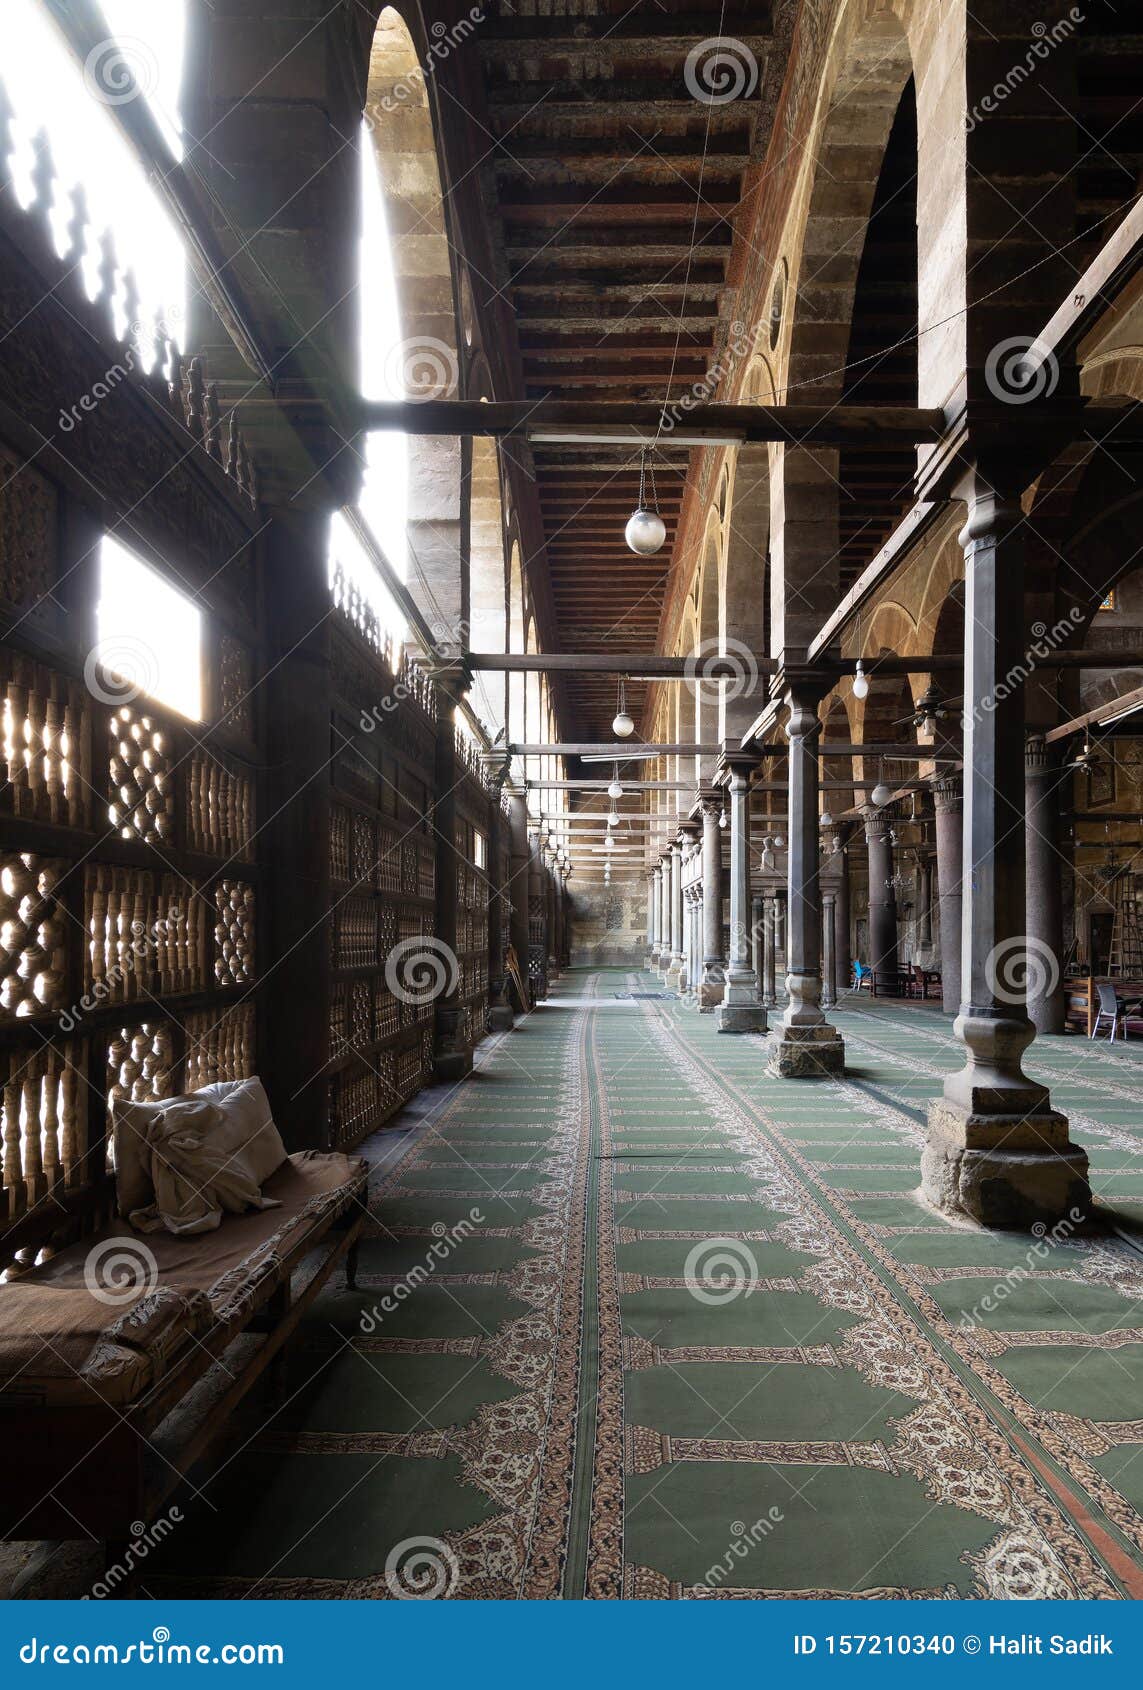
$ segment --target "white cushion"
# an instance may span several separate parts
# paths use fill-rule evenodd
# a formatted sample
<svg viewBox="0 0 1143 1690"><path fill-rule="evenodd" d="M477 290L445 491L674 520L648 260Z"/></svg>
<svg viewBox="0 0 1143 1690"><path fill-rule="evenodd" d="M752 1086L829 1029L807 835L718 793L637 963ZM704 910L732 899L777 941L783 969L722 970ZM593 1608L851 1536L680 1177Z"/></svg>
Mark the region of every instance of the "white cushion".
<svg viewBox="0 0 1143 1690"><path fill-rule="evenodd" d="M272 1206L261 1198L260 1187L287 1158L261 1081L256 1076L243 1081L214 1083L188 1095L151 1104L114 1100L112 1110L119 1211L145 1232L163 1227L172 1232L198 1232L219 1226L223 1213Z"/></svg>

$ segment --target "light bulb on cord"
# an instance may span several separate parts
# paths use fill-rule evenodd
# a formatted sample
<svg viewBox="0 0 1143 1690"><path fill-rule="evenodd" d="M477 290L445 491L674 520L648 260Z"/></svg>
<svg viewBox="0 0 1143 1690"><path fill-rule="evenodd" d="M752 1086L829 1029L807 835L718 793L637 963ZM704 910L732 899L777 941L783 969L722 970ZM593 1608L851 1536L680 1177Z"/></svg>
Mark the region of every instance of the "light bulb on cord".
<svg viewBox="0 0 1143 1690"><path fill-rule="evenodd" d="M617 800L623 795L623 789L619 779L616 765L615 774L607 789L607 794L610 799Z"/></svg>
<svg viewBox="0 0 1143 1690"><path fill-rule="evenodd" d="M820 825L823 829L831 826L833 819L831 814L827 809L822 812L820 818Z"/></svg>
<svg viewBox="0 0 1143 1690"><path fill-rule="evenodd" d="M646 491L647 449L643 448L640 459L640 481L638 505L626 524L625 531L625 540L629 549L639 555L650 555L659 551L665 542L666 534L665 524L657 510L657 500L655 492L653 468L651 472L651 494L648 502Z"/></svg>
<svg viewBox="0 0 1143 1690"><path fill-rule="evenodd" d="M727 823L727 817L725 809L720 814L718 824L719 828L725 830Z"/></svg>
<svg viewBox="0 0 1143 1690"><path fill-rule="evenodd" d="M624 683L621 677L618 684L617 703L617 712L612 724L613 731L617 736L627 738L633 733L635 724L626 707Z"/></svg>
<svg viewBox="0 0 1143 1690"><path fill-rule="evenodd" d="M772 843L775 850L781 850L785 844L784 836L780 833L773 835Z"/></svg>
<svg viewBox="0 0 1143 1690"><path fill-rule="evenodd" d="M867 697L869 690L869 681L864 672L862 661L858 658L852 687L853 695L860 700Z"/></svg>
<svg viewBox="0 0 1143 1690"><path fill-rule="evenodd" d="M613 828L619 825L620 819L619 815L616 810L611 810L607 817L607 824L608 828Z"/></svg>

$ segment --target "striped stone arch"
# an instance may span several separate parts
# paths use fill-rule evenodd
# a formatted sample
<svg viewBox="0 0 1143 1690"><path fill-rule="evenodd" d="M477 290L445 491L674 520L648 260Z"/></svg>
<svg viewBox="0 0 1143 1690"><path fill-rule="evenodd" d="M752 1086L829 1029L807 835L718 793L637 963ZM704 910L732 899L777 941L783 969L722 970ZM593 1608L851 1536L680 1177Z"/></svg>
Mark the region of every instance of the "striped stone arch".
<svg viewBox="0 0 1143 1690"><path fill-rule="evenodd" d="M812 148L812 177L800 248L788 279L784 337L788 336L785 391L791 401L816 402L841 395L849 345L856 285L872 205L894 117L913 68L905 26L877 0L865 0L844 10L830 56L838 73L823 82Z"/></svg>

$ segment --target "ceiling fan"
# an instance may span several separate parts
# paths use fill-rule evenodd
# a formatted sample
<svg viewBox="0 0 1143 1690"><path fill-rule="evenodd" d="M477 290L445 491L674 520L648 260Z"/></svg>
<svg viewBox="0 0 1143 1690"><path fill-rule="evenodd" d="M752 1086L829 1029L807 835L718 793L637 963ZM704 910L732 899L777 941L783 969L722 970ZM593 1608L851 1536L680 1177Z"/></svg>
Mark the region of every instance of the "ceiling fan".
<svg viewBox="0 0 1143 1690"><path fill-rule="evenodd" d="M956 715L962 702L961 698L945 698L931 684L922 695L915 700L912 712L894 722L893 726L910 726L929 735L935 735L939 723Z"/></svg>

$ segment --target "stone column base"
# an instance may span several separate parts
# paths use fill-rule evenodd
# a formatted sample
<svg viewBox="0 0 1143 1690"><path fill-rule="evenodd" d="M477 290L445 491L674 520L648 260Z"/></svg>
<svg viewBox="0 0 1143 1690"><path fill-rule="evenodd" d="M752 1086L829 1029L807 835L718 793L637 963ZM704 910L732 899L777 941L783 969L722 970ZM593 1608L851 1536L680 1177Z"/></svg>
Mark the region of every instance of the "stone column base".
<svg viewBox="0 0 1143 1690"><path fill-rule="evenodd" d="M489 1032L499 1032L511 1030L515 1023L515 1014L509 1005L495 1005L489 1008L487 1019L487 1024Z"/></svg>
<svg viewBox="0 0 1143 1690"><path fill-rule="evenodd" d="M809 1027L783 1026L776 1030L770 1042L767 1070L771 1073L782 1078L807 1078L843 1074L845 1066L845 1050L843 1038L829 1023Z"/></svg>
<svg viewBox="0 0 1143 1690"><path fill-rule="evenodd" d="M725 981L707 981L703 980L698 987L698 1006L701 1013L711 1013L723 1004L725 996Z"/></svg>
<svg viewBox="0 0 1143 1690"><path fill-rule="evenodd" d="M655 953L649 953L645 956L643 966L645 971L652 972L657 968L658 964Z"/></svg>
<svg viewBox="0 0 1143 1690"><path fill-rule="evenodd" d="M679 993L685 965L680 961L673 960L665 971L663 979L664 986L669 991Z"/></svg>
<svg viewBox="0 0 1143 1690"><path fill-rule="evenodd" d="M765 1033L769 1030L765 1008L761 1003L743 1004L734 1004L724 1003L720 1006L717 1032L730 1034Z"/></svg>
<svg viewBox="0 0 1143 1690"><path fill-rule="evenodd" d="M930 1103L927 1143L922 1155L922 1194L933 1206L951 1214L966 1214L987 1227L1028 1228L1036 1224L1050 1225L1068 1216L1077 1221L1091 1214L1092 1196L1088 1178L1088 1158L1083 1149L1068 1142L1066 1118L1049 1109L1040 1115L1004 1117L973 1115L943 1097ZM1026 1149L1030 1138L1055 1148Z"/></svg>

